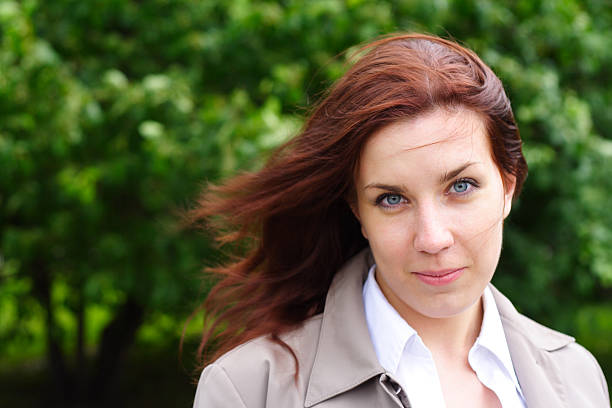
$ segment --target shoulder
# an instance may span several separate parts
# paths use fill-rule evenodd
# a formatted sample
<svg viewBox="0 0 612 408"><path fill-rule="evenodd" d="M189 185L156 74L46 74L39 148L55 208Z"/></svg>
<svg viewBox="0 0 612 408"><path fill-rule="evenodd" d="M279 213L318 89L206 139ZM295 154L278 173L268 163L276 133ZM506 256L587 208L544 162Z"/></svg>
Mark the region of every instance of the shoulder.
<svg viewBox="0 0 612 408"><path fill-rule="evenodd" d="M608 406L609 402L609 393L607 383L605 377L601 368L594 356L585 348L576 342L573 342L562 348L549 352L560 372L565 384L567 385L566 391L572 400L581 402L581 406L589 406L586 402L598 397L602 397L600 406Z"/></svg>
<svg viewBox="0 0 612 408"><path fill-rule="evenodd" d="M536 365L531 367L543 370L550 379L556 379L570 401L582 402L580 406L607 406L609 398L607 384L602 370L594 356L585 348L576 342L574 338L545 326L518 312L507 298L496 289L491 286L500 315L514 364L516 359L532 360ZM593 405L588 402L596 399L601 399L601 404Z"/></svg>
<svg viewBox="0 0 612 408"><path fill-rule="evenodd" d="M551 351L559 349L575 342L574 338L545 326L518 312L510 300L491 284L489 287L492 293L502 321L507 336L509 332L518 334L536 348Z"/></svg>
<svg viewBox="0 0 612 408"><path fill-rule="evenodd" d="M284 406L291 407L303 402L317 347L321 324L322 316L318 315L307 320L296 329L282 335L281 339L295 352L299 365L297 381L295 376L296 370L295 360L289 351L266 336L254 339L234 348L206 367L202 373L199 381L194 408L236 406L263 407L270 403L270 399L283 398L275 401L275 406Z"/></svg>
<svg viewBox="0 0 612 408"><path fill-rule="evenodd" d="M275 374L286 373L293 377L295 370L295 361L288 350L272 340L267 335L249 341L231 350L217 359L213 364L222 368L230 374L232 378L237 379L244 375L250 381L253 375L268 374L272 369ZM321 325L322 315L317 315L305 321L297 328L280 336L281 340L285 342L295 353L300 365L300 371L308 369L310 359L314 360L313 355L316 350Z"/></svg>

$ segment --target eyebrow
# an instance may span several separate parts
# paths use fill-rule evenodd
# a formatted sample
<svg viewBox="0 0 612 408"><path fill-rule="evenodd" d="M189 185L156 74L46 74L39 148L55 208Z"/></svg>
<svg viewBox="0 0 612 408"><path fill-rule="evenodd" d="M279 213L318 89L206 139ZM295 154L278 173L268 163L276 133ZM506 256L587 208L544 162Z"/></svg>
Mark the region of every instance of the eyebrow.
<svg viewBox="0 0 612 408"><path fill-rule="evenodd" d="M452 180L453 179L464 171L464 170L473 165L478 163L480 162L469 162L465 164L456 169L449 172L445 172L443 176L440 179L440 183L445 183Z"/></svg>
<svg viewBox="0 0 612 408"><path fill-rule="evenodd" d="M471 166L480 162L469 162L449 172L445 172L439 180L441 184L445 183L453 179L460 174L466 169ZM396 193L400 193L404 191L405 187L401 186L384 184L378 183L370 183L365 186L364 189L374 188L378 189L385 190Z"/></svg>
<svg viewBox="0 0 612 408"><path fill-rule="evenodd" d="M364 187L364 190L371 188L386 190L395 193L402 193L405 189L401 186L397 186L384 184L376 183L370 183Z"/></svg>

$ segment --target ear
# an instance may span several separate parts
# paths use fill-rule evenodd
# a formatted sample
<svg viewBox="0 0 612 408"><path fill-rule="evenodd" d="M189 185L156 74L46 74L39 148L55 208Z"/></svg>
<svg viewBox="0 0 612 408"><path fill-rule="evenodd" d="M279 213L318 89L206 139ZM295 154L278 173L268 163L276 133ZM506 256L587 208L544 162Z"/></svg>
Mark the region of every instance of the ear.
<svg viewBox="0 0 612 408"><path fill-rule="evenodd" d="M506 175L504 182L504 215L503 213L504 220L509 214L511 209L513 196L515 191L516 185L516 177L513 175Z"/></svg>
<svg viewBox="0 0 612 408"><path fill-rule="evenodd" d="M362 222L361 221L358 205L357 206L356 200L351 200L353 201L348 201L349 206L351 210L358 222L359 222L361 226L361 230L362 234L367 241L368 237Z"/></svg>

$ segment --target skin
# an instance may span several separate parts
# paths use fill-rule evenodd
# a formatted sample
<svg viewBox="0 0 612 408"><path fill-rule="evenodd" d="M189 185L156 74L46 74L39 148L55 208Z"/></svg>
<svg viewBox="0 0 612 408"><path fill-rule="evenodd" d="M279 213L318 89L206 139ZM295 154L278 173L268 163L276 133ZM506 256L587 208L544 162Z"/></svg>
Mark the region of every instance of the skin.
<svg viewBox="0 0 612 408"><path fill-rule="evenodd" d="M505 186L500 172L493 160L489 141L482 118L475 112L461 108L437 109L421 116L389 125L374 133L363 148L356 180L356 201L351 206L362 227L362 233L369 242L377 267L375 277L388 301L419 334L434 356L447 406L459 406L469 400L471 406L495 406L500 403L494 393L479 382L467 361L467 355L479 332L482 319L481 295L494 274L500 256L504 218L509 214L515 184L513 177L508 177ZM450 271L457 271L452 282L435 285L428 283L427 276L444 274Z"/></svg>

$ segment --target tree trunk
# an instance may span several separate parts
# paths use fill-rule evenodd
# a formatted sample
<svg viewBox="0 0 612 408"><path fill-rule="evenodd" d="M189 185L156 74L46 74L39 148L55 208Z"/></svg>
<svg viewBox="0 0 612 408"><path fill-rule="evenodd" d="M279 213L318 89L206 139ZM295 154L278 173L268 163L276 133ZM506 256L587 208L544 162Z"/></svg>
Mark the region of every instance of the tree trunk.
<svg viewBox="0 0 612 408"><path fill-rule="evenodd" d="M51 300L51 290L52 282L50 273L45 262L36 259L32 265L33 270L31 275L33 279L33 293L45 310L46 345L47 357L47 362L52 384L52 390L56 390L59 395L55 396L61 401L69 401L73 398L74 382L67 367L64 354L61 346L59 329L55 323L54 311Z"/></svg>
<svg viewBox="0 0 612 408"><path fill-rule="evenodd" d="M106 327L103 332L99 348L93 367L89 395L92 401L103 401L111 392L117 380L119 368L125 357L127 350L134 340L136 332L142 323L144 314L143 308L132 298L128 297L113 319Z"/></svg>
<svg viewBox="0 0 612 408"><path fill-rule="evenodd" d="M85 393L87 384L86 379L87 378L85 352L85 341L84 337L85 329L85 302L83 290L83 282L80 278L76 289L77 291L76 318L77 319L76 348L75 362L76 396L77 400L81 400L85 399Z"/></svg>

